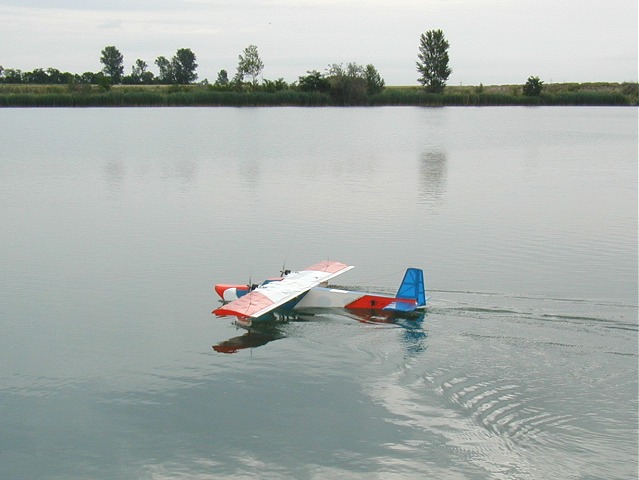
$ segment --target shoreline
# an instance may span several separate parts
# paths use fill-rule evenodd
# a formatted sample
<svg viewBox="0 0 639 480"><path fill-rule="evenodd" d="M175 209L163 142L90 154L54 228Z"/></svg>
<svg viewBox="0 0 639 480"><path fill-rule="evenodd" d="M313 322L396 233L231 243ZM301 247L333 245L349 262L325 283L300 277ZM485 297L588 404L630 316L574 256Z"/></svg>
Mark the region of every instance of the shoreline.
<svg viewBox="0 0 639 480"><path fill-rule="evenodd" d="M387 86L382 93L362 96L350 104L339 103L327 93L317 92L304 92L291 88L273 91L247 90L236 91L209 85L116 85L106 91L96 85L58 85L0 84L0 108L21 107L182 107L267 107L290 106L308 107L389 106L429 106L433 107L456 106L639 106L639 88L637 83L570 83L545 85L540 96L523 96L521 85L465 86L447 86L443 94L427 93L419 86Z"/></svg>

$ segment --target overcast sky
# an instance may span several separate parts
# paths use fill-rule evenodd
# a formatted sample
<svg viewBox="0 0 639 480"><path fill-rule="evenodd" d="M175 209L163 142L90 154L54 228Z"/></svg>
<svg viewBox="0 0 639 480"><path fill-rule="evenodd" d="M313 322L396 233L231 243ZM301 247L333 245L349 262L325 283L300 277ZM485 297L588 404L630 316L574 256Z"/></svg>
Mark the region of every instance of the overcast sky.
<svg viewBox="0 0 639 480"><path fill-rule="evenodd" d="M450 45L451 85L483 85L522 83L533 74L546 82L637 81L637 0L257 0L0 0L0 65L25 71L51 67L74 73L101 71L100 52L107 45L115 45L124 56L125 74L129 74L136 59L143 59L156 74L154 62L158 56L172 57L178 48L189 48L196 54L198 80L215 81L219 69L227 69L230 78L236 71L238 55L250 44L255 44L264 63L263 77L274 80L281 77L290 83L311 69L324 72L329 64L354 62L364 65L373 63L388 85L417 85L416 66L420 34L431 29L442 29Z"/></svg>

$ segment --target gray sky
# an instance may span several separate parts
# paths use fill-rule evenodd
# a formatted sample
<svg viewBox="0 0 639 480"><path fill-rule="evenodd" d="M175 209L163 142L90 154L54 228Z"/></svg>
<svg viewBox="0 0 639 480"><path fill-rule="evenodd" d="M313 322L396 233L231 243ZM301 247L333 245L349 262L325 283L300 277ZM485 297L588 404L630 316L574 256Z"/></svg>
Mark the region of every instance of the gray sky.
<svg viewBox="0 0 639 480"><path fill-rule="evenodd" d="M451 85L522 84L532 74L547 82L637 81L637 0L227 0L0 0L0 65L25 71L51 67L75 73L101 70L100 52L106 45L115 45L124 56L125 74L129 74L136 59L142 58L156 74L154 62L158 56L172 57L179 48L189 48L196 54L198 80L214 81L220 69L226 69L231 77L235 73L238 56L247 45L255 44L265 65L263 77L274 80L281 77L290 83L310 70L324 71L330 63L374 64L388 85L417 85L416 63L420 34L431 29L442 29L450 45Z"/></svg>

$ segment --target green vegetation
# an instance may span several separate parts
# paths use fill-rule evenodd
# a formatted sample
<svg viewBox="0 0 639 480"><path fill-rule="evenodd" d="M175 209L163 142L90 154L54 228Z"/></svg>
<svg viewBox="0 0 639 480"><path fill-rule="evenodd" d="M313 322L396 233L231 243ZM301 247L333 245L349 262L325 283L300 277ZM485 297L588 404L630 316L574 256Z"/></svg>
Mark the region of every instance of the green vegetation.
<svg viewBox="0 0 639 480"><path fill-rule="evenodd" d="M448 52L449 44L445 38L442 30L429 30L420 36L420 41L417 65L417 71L421 74L418 80L425 88L427 92L434 93L442 93L446 85L446 82L452 71L448 66L449 60Z"/></svg>
<svg viewBox="0 0 639 480"><path fill-rule="evenodd" d="M101 55L100 62L104 65L103 72L105 75L111 78L113 83L121 83L124 71L123 62L123 56L115 46L107 46L102 50Z"/></svg>
<svg viewBox="0 0 639 480"><path fill-rule="evenodd" d="M539 79L539 77L535 77L531 76L527 80L523 87L523 94L527 96L540 96L542 91L544 82Z"/></svg>
<svg viewBox="0 0 639 480"><path fill-rule="evenodd" d="M228 72L224 69L222 69L218 74L217 79L215 83L216 86L220 87L224 87L228 85L229 81L228 76Z"/></svg>
<svg viewBox="0 0 639 480"><path fill-rule="evenodd" d="M135 66L133 70L132 79L125 79L122 83L132 84L141 83L181 84L189 84L197 79L197 74L195 71L198 65L195 63L196 57L194 53L188 48L180 48L170 61L165 57L161 56L154 61L160 71L156 82L152 74L147 76L144 82L146 71L138 72ZM137 66L144 66L147 64L139 59L135 62Z"/></svg>
<svg viewBox="0 0 639 480"><path fill-rule="evenodd" d="M238 86L242 84L246 76L250 76L252 89L256 91L258 84L258 78L264 68L264 64L260 57L256 45L250 45L244 49L243 54L238 56L238 60L237 73L234 81Z"/></svg>
<svg viewBox="0 0 639 480"><path fill-rule="evenodd" d="M148 64L141 59L137 59L135 63L132 68L132 73L130 77L130 81L125 82L131 84L151 84L154 76L153 73L148 71Z"/></svg>
<svg viewBox="0 0 639 480"><path fill-rule="evenodd" d="M563 83L544 85L543 93L538 96L529 96L523 95L523 85L465 86L447 86L443 94L432 94L424 93L420 87L387 87L381 95L373 98L372 105L400 105L461 106L614 106L639 105L639 88L637 83Z"/></svg>
<svg viewBox="0 0 639 480"><path fill-rule="evenodd" d="M197 74L195 71L198 65L195 62L196 58L194 53L189 48L182 48L177 50L176 55L174 56L171 64L173 73L173 83L180 84L189 84L193 82L197 79Z"/></svg>
<svg viewBox="0 0 639 480"><path fill-rule="evenodd" d="M306 77L301 77L298 85L288 85L280 80L273 82L266 80L255 91L249 87L240 90L212 85L186 85L180 86L158 85L115 85L107 91L96 85L64 85L0 84L0 107L119 107L212 106L344 106L344 97L334 95L324 81L329 80L313 71ZM620 83L548 84L539 96L525 96L521 85L479 86L448 86L442 94L426 93L420 86L400 87L385 87L381 93L366 96L366 88L359 81L355 83L364 89L364 97L357 96L357 101L349 104L365 106L507 106L576 105L609 106L639 105L639 88L637 83ZM317 88L304 87L311 81L317 81Z"/></svg>
<svg viewBox="0 0 639 480"><path fill-rule="evenodd" d="M298 90L286 89L271 91L245 91L221 90L212 85L208 86L195 85L191 86L133 86L123 85L113 86L108 92L94 85L78 91L63 86L25 85L0 85L0 107L154 107L177 106L286 106L290 105L309 106L324 106L331 105L331 99L327 94L316 92L303 92Z"/></svg>
<svg viewBox="0 0 639 480"><path fill-rule="evenodd" d="M140 106L156 107L167 106L376 106L395 105L434 106L537 105L639 105L639 89L637 83L546 84L537 77L529 77L524 85L485 86L445 86L451 70L448 66L448 44L441 30L432 30L421 35L417 66L422 86L388 87L378 71L371 63L365 66L354 63L329 65L324 74L314 69L289 85L282 78L271 80L261 77L264 64L255 45L249 45L238 58L237 72L231 80L226 69L220 70L214 85L205 80L195 85L197 64L195 54L188 48L178 49L171 60L161 56L154 61L160 72L156 76L148 70L148 64L140 58L135 61L130 75L124 75L123 56L115 46L107 46L101 52L102 72L86 72L80 75L60 71L54 68L38 69L28 72L0 67L0 107L61 107Z"/></svg>
<svg viewBox="0 0 639 480"><path fill-rule="evenodd" d="M382 78L379 73L376 69L372 64L368 64L365 69L364 75L365 75L367 87L367 94L370 96L381 93L385 87L385 82Z"/></svg>
<svg viewBox="0 0 639 480"><path fill-rule="evenodd" d="M328 92L331 98L336 105L346 106L351 105L365 105L373 96L382 92L384 88L384 81L371 63L365 67L352 62L345 67L341 64L334 64L329 67L326 79L328 87Z"/></svg>
<svg viewBox="0 0 639 480"><path fill-rule="evenodd" d="M300 91L307 92L318 91L316 92L327 93L330 89L331 85L327 78L318 71L317 70L307 71L308 75L307 76L299 77L298 88Z"/></svg>

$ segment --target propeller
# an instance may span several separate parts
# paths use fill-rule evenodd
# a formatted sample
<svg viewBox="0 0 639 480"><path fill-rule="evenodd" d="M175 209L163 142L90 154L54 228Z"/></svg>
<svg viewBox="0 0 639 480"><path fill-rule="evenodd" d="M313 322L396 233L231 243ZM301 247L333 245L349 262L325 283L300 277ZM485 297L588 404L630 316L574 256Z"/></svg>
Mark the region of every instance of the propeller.
<svg viewBox="0 0 639 480"><path fill-rule="evenodd" d="M253 284L252 281L252 274L251 276L250 274L249 279L247 286L250 292L256 289L258 286L257 284Z"/></svg>
<svg viewBox="0 0 639 480"><path fill-rule="evenodd" d="M291 270L286 269L285 264L285 262L283 262L282 268L280 271L280 275L283 277L291 273Z"/></svg>

